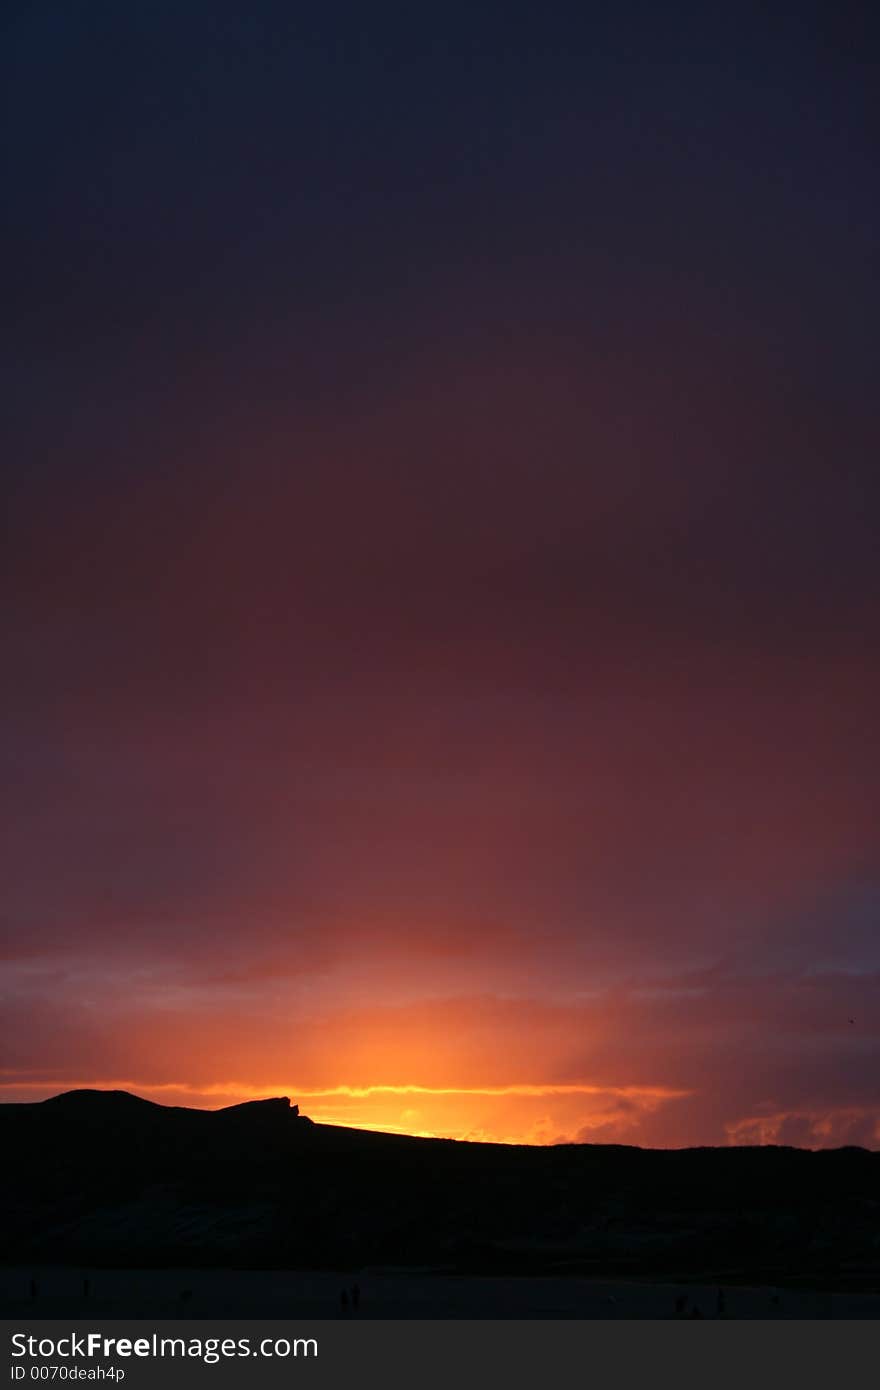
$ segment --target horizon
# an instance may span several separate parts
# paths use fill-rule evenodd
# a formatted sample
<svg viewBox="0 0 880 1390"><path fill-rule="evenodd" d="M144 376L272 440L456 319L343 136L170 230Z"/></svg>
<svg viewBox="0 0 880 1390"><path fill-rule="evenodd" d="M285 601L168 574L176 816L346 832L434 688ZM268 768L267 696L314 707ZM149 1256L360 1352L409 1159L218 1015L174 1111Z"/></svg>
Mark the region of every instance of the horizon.
<svg viewBox="0 0 880 1390"><path fill-rule="evenodd" d="M765 1141L749 1144L730 1141L723 1145L676 1145L658 1146L612 1141L571 1140L562 1138L551 1141L530 1142L519 1139L476 1138L466 1135L452 1135L429 1132L414 1132L393 1128L385 1128L367 1123L343 1124L304 1113L292 1094L276 1092L259 1095L217 1106L185 1105L157 1100L117 1083L109 1087L84 1086L43 1096L36 1100L1 1100L0 1104L28 1105L86 1095L123 1097L170 1110L189 1110L205 1114L218 1113L245 1105L269 1104L283 1100L298 1113L290 1118L300 1118L319 1126L382 1135L392 1138L408 1138L504 1147L604 1147L641 1149L646 1152L689 1152L708 1148L722 1150L741 1149L788 1148L807 1153L838 1152L844 1149L858 1148L866 1152L877 1152L868 1146L847 1143L838 1146L781 1144Z"/></svg>
<svg viewBox="0 0 880 1390"><path fill-rule="evenodd" d="M371 1134L385 1134L390 1138L422 1138L456 1144L476 1144L499 1145L504 1148L548 1148L571 1147L612 1148L637 1148L646 1152L683 1152L712 1148L716 1150L734 1150L738 1148L793 1148L805 1154L817 1154L855 1148L868 1152L878 1152L867 1144L782 1144L762 1137L752 1143L729 1136L725 1144L640 1144L617 1140L572 1140L563 1136L552 1140L524 1140L516 1137L504 1138L442 1133L430 1130L407 1130L392 1126L373 1125L369 1122L343 1123L303 1110L296 1096L304 1094L291 1087L269 1088L259 1094L240 1095L234 1090L221 1091L227 1099L219 1105L192 1105L165 1096L187 1097L184 1088L172 1086L152 1087L153 1094L141 1094L146 1088L136 1088L136 1083L115 1082L104 1085L89 1083L34 1098L19 1097L13 1101L0 1094L0 1105L38 1105L78 1095L114 1095L172 1111L181 1109L214 1115L244 1105L259 1105L284 1100L299 1113L296 1117L330 1129L361 1130ZM390 1088L374 1087L381 1091Z"/></svg>

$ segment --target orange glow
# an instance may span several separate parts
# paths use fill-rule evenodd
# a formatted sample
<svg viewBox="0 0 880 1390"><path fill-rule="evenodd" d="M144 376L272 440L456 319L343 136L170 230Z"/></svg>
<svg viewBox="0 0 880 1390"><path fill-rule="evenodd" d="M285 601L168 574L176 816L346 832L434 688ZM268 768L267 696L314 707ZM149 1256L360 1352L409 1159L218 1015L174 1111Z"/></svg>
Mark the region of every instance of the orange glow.
<svg viewBox="0 0 880 1390"><path fill-rule="evenodd" d="M89 1079L80 1081L0 1081L0 1089L23 1099L38 1099L79 1086L92 1089L129 1091L158 1103L211 1109L278 1094L289 1095L314 1121L387 1132L508 1143L544 1144L592 1136L604 1141L631 1130L639 1117L689 1093L661 1087L602 1087L591 1084L516 1084L454 1088L412 1084L342 1085L312 1090L276 1080L260 1087L231 1082L198 1088L182 1083L153 1084L135 1079Z"/></svg>

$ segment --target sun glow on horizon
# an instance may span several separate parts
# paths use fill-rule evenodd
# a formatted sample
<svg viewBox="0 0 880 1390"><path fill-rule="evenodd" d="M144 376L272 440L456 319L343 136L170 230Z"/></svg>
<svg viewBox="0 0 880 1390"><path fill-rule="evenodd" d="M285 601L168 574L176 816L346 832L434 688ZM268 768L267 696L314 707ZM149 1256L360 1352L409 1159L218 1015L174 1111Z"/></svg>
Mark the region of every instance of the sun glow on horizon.
<svg viewBox="0 0 880 1390"><path fill-rule="evenodd" d="M686 1097L690 1092L657 1086L604 1086L591 1082L527 1082L465 1086L426 1085L415 1082L380 1082L367 1085L298 1086L287 1083L254 1084L231 1082L200 1085L170 1082L148 1083L132 1079L62 1080L0 1079L0 1090L12 1098L42 1100L62 1092L79 1089L127 1091L155 1102L210 1110L285 1094L317 1123L419 1137L540 1145L594 1137L610 1141L635 1130L639 1118L667 1103Z"/></svg>

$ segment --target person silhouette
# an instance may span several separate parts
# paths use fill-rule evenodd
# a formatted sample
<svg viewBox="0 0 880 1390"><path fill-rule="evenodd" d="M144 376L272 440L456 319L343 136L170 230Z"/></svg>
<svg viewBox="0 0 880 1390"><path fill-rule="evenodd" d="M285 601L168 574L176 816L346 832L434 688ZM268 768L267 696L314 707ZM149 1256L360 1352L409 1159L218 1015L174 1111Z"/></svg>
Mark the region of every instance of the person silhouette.
<svg viewBox="0 0 880 1390"><path fill-rule="evenodd" d="M720 1318L725 1316L726 1306L726 1301L724 1289L719 1287L717 1294L716 1307L717 1316Z"/></svg>
<svg viewBox="0 0 880 1390"><path fill-rule="evenodd" d="M360 1300L360 1291L359 1286L356 1282L351 1289L351 1298L352 1306L355 1311L358 1309Z"/></svg>

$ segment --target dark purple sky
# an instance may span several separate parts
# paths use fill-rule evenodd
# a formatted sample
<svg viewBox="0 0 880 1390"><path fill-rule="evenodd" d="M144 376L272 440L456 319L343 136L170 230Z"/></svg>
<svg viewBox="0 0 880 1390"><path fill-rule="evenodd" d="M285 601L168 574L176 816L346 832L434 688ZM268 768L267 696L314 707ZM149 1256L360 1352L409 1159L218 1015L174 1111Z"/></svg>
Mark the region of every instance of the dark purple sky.
<svg viewBox="0 0 880 1390"><path fill-rule="evenodd" d="M550 1140L566 1135L665 1144L759 1140L880 1143L880 949L877 322L877 19L870 6L622 5L315 6L213 3L11 5L4 20L5 316L3 866L5 1094L25 1100L78 1084L116 1084L201 1105L284 1088L317 1117L429 1132Z"/></svg>

